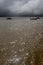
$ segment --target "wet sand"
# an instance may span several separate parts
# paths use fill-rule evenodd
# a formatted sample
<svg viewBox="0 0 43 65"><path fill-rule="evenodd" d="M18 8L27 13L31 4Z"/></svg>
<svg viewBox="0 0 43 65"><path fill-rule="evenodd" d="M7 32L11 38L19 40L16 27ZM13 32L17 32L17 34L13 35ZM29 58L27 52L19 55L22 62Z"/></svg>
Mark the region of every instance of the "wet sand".
<svg viewBox="0 0 43 65"><path fill-rule="evenodd" d="M24 17L20 18L22 17L18 18L20 17L16 18L11 19L13 20L7 20L4 18L0 18L0 65L43 65L43 18L41 18L37 20L31 20L27 17L22 18Z"/></svg>

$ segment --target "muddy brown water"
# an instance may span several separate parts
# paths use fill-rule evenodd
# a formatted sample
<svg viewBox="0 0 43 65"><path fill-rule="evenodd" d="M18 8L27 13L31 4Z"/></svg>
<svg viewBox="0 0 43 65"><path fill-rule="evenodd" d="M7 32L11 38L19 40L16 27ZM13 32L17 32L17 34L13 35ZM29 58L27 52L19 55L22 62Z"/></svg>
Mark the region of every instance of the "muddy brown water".
<svg viewBox="0 0 43 65"><path fill-rule="evenodd" d="M6 18L1 18L0 21L0 65L43 65L43 18L36 20L30 20L30 19L26 17L23 18L19 17L21 18L17 17L19 18L14 18L11 20L6 20Z"/></svg>

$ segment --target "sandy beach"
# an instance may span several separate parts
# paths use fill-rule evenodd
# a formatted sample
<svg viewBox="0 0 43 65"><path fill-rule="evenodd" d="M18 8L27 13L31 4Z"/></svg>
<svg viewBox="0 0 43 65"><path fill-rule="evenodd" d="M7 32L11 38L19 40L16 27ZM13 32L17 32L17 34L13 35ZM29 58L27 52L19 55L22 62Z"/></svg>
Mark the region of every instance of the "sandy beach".
<svg viewBox="0 0 43 65"><path fill-rule="evenodd" d="M30 18L28 17L14 17L16 18L12 18L12 20L6 20L6 18L0 18L0 65L43 65L43 18L41 18L37 20L30 20Z"/></svg>

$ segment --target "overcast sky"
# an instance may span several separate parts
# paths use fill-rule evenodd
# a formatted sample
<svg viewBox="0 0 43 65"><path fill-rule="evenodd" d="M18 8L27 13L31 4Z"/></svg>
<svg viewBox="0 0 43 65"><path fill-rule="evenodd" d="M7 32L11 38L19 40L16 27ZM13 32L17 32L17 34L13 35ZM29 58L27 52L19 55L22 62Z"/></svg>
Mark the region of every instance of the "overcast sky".
<svg viewBox="0 0 43 65"><path fill-rule="evenodd" d="M25 15L35 14L33 15L43 14L43 0L0 0L0 16L6 16L19 15L24 15L27 14Z"/></svg>

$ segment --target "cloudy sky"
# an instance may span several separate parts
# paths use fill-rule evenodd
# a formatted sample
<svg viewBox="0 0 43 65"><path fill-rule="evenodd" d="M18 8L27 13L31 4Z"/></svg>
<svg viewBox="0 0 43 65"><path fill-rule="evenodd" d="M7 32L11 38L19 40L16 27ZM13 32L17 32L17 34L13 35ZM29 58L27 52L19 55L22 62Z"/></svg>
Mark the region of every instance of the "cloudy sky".
<svg viewBox="0 0 43 65"><path fill-rule="evenodd" d="M12 16L24 15L28 15L32 14L35 15L39 15L43 14L43 0L0 0L0 16L10 16L14 15Z"/></svg>

